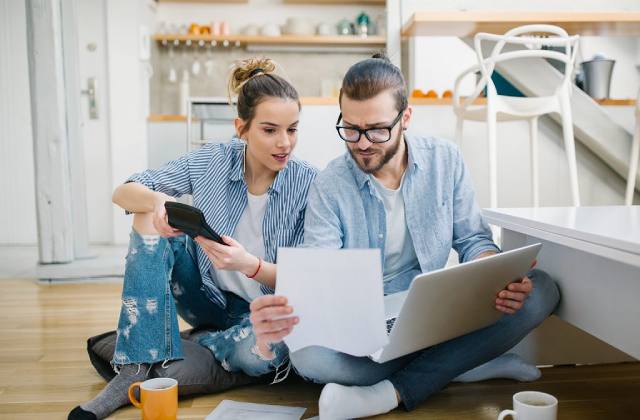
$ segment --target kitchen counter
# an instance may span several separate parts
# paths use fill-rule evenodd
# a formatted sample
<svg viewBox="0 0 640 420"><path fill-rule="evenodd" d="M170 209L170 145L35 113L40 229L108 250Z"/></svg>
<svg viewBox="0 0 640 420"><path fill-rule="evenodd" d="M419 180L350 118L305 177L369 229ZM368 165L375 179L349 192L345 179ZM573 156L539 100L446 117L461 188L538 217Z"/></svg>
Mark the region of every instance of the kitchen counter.
<svg viewBox="0 0 640 420"><path fill-rule="evenodd" d="M640 34L640 13L633 11L510 11L484 10L444 11L428 10L414 13L402 29L402 37L423 36L447 36L470 37L479 32L503 33L514 27L529 24L550 24L562 27L571 34L609 36L636 36Z"/></svg>
<svg viewBox="0 0 640 420"><path fill-rule="evenodd" d="M417 98L413 97L408 99L411 105L426 106L452 106L452 98ZM338 97L303 97L301 100L302 105L311 105L315 106L320 105L338 105ZM186 116L170 114L150 114L147 119L150 122L181 122L186 121ZM635 106L637 100L633 99L604 99L595 101L604 106ZM486 104L486 98L479 98L473 103L478 104Z"/></svg>

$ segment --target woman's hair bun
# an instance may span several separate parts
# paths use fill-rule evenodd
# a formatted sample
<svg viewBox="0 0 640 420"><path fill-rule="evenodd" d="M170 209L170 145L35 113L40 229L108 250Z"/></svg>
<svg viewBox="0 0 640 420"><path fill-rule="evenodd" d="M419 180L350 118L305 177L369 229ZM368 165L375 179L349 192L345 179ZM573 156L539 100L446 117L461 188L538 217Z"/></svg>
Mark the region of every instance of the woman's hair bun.
<svg viewBox="0 0 640 420"><path fill-rule="evenodd" d="M239 61L233 66L229 80L229 92L232 94L238 95L242 87L248 80L259 75L273 73L277 67L271 59L264 57L260 58L250 58Z"/></svg>

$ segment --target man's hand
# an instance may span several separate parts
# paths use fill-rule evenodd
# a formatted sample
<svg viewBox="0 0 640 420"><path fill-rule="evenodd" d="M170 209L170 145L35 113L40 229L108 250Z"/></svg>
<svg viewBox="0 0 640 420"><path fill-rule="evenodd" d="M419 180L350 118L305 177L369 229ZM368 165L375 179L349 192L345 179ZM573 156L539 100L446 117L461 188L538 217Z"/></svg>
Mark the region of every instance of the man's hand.
<svg viewBox="0 0 640 420"><path fill-rule="evenodd" d="M273 358L274 356L270 349L270 344L279 342L291 332L293 328L299 321L299 317L292 317L288 316L293 312L293 308L287 304L287 298L282 296L264 295L252 301L250 307L251 313L250 318L256 338L256 344L260 353L266 358Z"/></svg>
<svg viewBox="0 0 640 420"><path fill-rule="evenodd" d="M257 270L259 263L259 259L246 251L242 245L228 236L222 236L223 241L228 245L222 245L214 241L208 239L198 235L195 240L202 248L216 269L235 271L239 271L247 276L253 275Z"/></svg>
<svg viewBox="0 0 640 420"><path fill-rule="evenodd" d="M520 280L509 284L506 289L499 292L496 301L496 309L507 314L515 314L523 305L528 296L533 289L533 285L531 281L528 277L525 277Z"/></svg>

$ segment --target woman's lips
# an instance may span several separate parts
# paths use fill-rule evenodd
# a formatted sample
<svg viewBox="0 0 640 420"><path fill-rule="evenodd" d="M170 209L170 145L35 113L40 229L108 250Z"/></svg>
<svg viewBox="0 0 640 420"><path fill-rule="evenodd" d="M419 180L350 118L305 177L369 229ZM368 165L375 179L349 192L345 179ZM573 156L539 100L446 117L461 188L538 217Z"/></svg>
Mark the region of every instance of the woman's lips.
<svg viewBox="0 0 640 420"><path fill-rule="evenodd" d="M272 154L273 158L278 162L283 163L287 161L289 154Z"/></svg>

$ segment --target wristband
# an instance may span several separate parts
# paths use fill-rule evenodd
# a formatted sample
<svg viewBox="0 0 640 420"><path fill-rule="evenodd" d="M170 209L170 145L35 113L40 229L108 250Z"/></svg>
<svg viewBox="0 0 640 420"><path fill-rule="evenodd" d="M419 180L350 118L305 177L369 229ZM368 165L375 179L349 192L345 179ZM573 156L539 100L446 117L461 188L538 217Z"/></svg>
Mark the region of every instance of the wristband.
<svg viewBox="0 0 640 420"><path fill-rule="evenodd" d="M262 264L262 260L259 256L258 258L259 262L256 270L253 275L249 276L246 276L250 279L254 279L255 277L259 272L261 268Z"/></svg>

